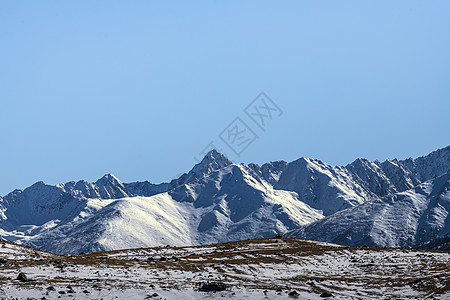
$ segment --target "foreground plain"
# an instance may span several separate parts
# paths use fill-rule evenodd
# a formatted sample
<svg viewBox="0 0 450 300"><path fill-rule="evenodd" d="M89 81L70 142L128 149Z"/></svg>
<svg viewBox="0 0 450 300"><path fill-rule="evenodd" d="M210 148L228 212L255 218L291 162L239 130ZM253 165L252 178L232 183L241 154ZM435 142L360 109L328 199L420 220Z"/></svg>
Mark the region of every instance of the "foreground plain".
<svg viewBox="0 0 450 300"><path fill-rule="evenodd" d="M450 252L397 249L347 247L315 241L279 238L240 241L204 246L176 247L160 247L100 252L74 256L60 256L7 242L0 242L0 298L67 299L178 299L217 299L221 298L248 299L321 299L325 298L348 299L448 299L450 295Z"/></svg>

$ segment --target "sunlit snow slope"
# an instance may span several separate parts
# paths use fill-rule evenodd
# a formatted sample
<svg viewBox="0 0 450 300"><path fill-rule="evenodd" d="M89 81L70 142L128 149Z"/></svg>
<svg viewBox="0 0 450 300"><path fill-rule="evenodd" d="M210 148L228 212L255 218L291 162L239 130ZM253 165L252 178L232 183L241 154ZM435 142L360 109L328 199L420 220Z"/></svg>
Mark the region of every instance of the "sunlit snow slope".
<svg viewBox="0 0 450 300"><path fill-rule="evenodd" d="M16 190L0 199L0 238L60 254L76 254L82 252L165 245L193 245L256 238L271 237L276 233L285 233L339 212L369 202L376 203L380 197L393 197L450 170L450 147L446 147L421 158L380 162L360 159L346 166L331 166L319 160L302 158L289 163L280 161L257 165L234 164L221 154L214 150L208 153L191 171L168 183L154 184L147 182L123 183L110 173L93 183L82 181L65 183L52 186L39 182L23 190ZM415 243L424 243L441 236L430 229L423 230L423 238L407 236ZM447 208L435 207L429 218L448 213ZM410 242L386 242L382 245L410 245ZM395 232L396 223L384 224ZM410 201L408 205L415 207L416 202ZM375 240L389 239L381 236ZM388 220L389 214L381 215ZM341 234L341 227L335 230Z"/></svg>
<svg viewBox="0 0 450 300"><path fill-rule="evenodd" d="M409 247L416 247L428 242L450 236L450 172L446 174L421 184L412 189L367 202L359 206L342 211L308 225L302 227L288 234L291 237L304 238L325 241L354 246Z"/></svg>

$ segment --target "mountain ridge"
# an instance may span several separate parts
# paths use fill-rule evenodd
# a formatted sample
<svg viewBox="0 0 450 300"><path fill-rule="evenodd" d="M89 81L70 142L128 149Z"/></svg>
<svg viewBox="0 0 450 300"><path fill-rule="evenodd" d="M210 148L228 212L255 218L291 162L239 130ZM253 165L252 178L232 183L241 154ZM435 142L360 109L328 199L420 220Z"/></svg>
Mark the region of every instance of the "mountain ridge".
<svg viewBox="0 0 450 300"><path fill-rule="evenodd" d="M409 190L369 201L357 206L340 212L299 228L289 233L288 237L303 238L332 242L352 246L369 246L403 248L420 247L438 239L444 239L450 237L450 219L448 218L450 210L450 171L440 176L420 184ZM442 248L438 244L435 248Z"/></svg>
<svg viewBox="0 0 450 300"><path fill-rule="evenodd" d="M372 162L365 159L358 159L346 166L333 166L316 159L302 158L290 162L278 161L262 164L234 164L218 151L212 150L188 172L167 183L153 184L147 181L130 183L124 183L112 174L107 174L95 182L73 181L53 186L38 182L23 190L15 190L0 199L0 237L47 251L63 254L135 247L163 245L169 243L174 245L215 243L242 239L271 237L277 233L285 233L371 201L406 191L441 172L450 170L450 146L415 159L376 161Z"/></svg>

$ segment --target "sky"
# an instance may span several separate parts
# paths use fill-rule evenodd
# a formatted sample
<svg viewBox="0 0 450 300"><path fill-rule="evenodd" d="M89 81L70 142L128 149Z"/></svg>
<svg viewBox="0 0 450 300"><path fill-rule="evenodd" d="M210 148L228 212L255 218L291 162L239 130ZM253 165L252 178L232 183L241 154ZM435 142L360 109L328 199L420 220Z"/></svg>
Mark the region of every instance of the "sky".
<svg viewBox="0 0 450 300"><path fill-rule="evenodd" d="M0 1L0 196L38 181L53 184L83 179L93 182L107 173L113 173L124 182L149 180L154 183L165 182L191 169L211 143L235 162L262 163L277 160L291 161L303 157L317 158L334 165L345 165L360 157L380 160L421 156L450 144L450 1L123 1Z"/></svg>

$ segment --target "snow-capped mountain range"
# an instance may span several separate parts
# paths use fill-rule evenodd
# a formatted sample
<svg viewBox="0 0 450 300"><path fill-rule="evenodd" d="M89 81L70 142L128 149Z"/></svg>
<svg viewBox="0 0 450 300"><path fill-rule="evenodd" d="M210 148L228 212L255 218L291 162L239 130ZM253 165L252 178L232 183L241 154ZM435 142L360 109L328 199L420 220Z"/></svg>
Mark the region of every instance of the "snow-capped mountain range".
<svg viewBox="0 0 450 300"><path fill-rule="evenodd" d="M403 247L429 243L439 238L445 238L450 228L449 213L448 173L450 169L450 146L416 159L377 161L358 159L346 166L332 166L316 159L301 158L289 163L280 161L263 164L235 164L213 149L191 171L168 183L154 184L147 182L123 183L110 173L93 183L84 181L70 182L53 186L39 182L23 190L16 190L0 199L0 235L3 239L59 254L75 254L85 252L166 245L193 245L272 236L276 233L288 233L295 236L354 245L397 246Z"/></svg>
<svg viewBox="0 0 450 300"><path fill-rule="evenodd" d="M450 172L425 182L412 189L372 200L355 207L341 211L315 222L299 228L289 233L290 237L302 238L326 241L332 241L336 243L354 246L373 246L410 248L429 243L438 239L449 237L450 229L449 215L450 209Z"/></svg>

